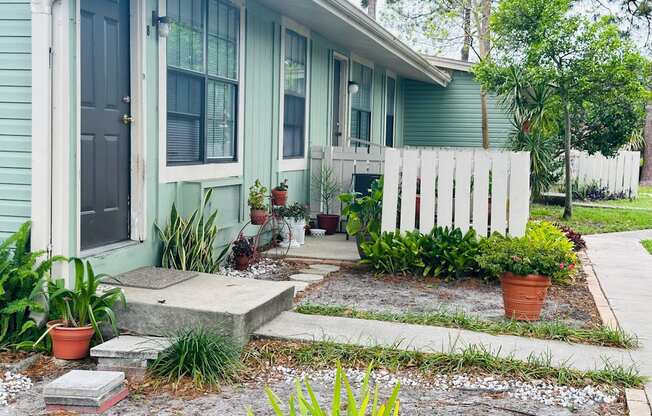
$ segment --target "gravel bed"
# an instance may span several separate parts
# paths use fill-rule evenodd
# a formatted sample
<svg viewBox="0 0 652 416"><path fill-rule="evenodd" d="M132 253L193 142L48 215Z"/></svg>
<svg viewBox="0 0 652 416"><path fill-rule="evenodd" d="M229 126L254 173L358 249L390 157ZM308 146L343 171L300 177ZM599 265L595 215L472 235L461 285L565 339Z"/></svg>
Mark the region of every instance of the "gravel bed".
<svg viewBox="0 0 652 416"><path fill-rule="evenodd" d="M490 320L500 320L504 318L502 291L498 282L486 283L479 279L470 278L448 283L438 279L409 276L376 276L372 273L358 270L345 270L330 276L320 285L306 291L298 303L349 307L357 310L388 313L421 313L445 310L452 311L462 311ZM541 317L545 320L559 320L576 327L587 327L600 322L598 313L581 272L574 284L567 286L551 286Z"/></svg>
<svg viewBox="0 0 652 416"><path fill-rule="evenodd" d="M257 262L252 264L247 270L239 271L233 268L232 264L228 263L221 267L219 274L227 277L256 279L261 280L283 281L288 280L290 275L296 273L298 269L295 265L281 260L277 260L263 257Z"/></svg>
<svg viewBox="0 0 652 416"><path fill-rule="evenodd" d="M11 402L12 402L22 393L31 389L33 385L30 378L17 373L13 373L7 370L0 379L0 406L6 406Z"/></svg>

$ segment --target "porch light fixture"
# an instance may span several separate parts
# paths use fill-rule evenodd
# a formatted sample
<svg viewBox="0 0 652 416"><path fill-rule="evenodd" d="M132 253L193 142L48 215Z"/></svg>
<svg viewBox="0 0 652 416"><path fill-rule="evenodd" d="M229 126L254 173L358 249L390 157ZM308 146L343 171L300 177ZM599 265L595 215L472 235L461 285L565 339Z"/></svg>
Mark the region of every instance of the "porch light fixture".
<svg viewBox="0 0 652 416"><path fill-rule="evenodd" d="M157 16L156 11L152 11L152 26L157 28L159 36L163 38L167 38L171 31L171 27L172 19L166 16Z"/></svg>
<svg viewBox="0 0 652 416"><path fill-rule="evenodd" d="M359 84L353 81L349 81L348 86L348 93L351 95L357 94L359 91Z"/></svg>

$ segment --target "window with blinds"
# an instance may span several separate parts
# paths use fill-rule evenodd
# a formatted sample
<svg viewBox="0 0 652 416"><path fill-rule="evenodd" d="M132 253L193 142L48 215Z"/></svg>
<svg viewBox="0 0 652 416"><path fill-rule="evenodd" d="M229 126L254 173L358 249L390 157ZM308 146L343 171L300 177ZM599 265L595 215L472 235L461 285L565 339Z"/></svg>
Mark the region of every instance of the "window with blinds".
<svg viewBox="0 0 652 416"><path fill-rule="evenodd" d="M240 9L223 0L167 0L167 14L172 20L172 29L167 41L167 165L227 162L238 160L236 152L239 56Z"/></svg>
<svg viewBox="0 0 652 416"><path fill-rule="evenodd" d="M284 42L284 96L283 119L283 159L303 158L305 153L305 137L307 61L307 38L291 30L286 30Z"/></svg>
<svg viewBox="0 0 652 416"><path fill-rule="evenodd" d="M353 95L351 101L351 128L350 126L351 137L367 141L371 141L371 117L372 95L372 81L373 73L372 69L356 62L353 62L351 80L359 85L359 89L358 93Z"/></svg>

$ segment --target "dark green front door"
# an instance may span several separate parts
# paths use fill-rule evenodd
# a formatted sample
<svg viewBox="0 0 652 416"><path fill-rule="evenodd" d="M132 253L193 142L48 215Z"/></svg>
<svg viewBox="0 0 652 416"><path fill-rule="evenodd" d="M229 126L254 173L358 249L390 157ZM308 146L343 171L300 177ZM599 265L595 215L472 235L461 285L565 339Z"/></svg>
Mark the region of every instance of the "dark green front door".
<svg viewBox="0 0 652 416"><path fill-rule="evenodd" d="M81 52L81 179L80 189L81 209L80 215L81 249L89 249L129 239L130 135L130 121L129 0L81 0L80 48Z"/></svg>

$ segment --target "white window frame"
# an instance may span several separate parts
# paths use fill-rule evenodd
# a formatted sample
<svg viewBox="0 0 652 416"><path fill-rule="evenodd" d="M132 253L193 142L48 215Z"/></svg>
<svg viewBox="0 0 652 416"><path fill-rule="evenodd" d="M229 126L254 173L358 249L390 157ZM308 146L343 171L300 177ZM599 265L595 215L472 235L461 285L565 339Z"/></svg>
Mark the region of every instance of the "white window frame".
<svg viewBox="0 0 652 416"><path fill-rule="evenodd" d="M190 165L171 166L167 165L167 38L158 37L158 66L159 86L158 91L159 123L158 127L159 147L159 182L163 183L210 180L239 176L243 176L244 145L245 59L245 45L246 17L244 1L240 0L231 0L232 5L240 8L239 60L238 77L237 153L237 160L233 162L221 163L194 164ZM158 12L160 16L166 16L166 0L158 0ZM152 31L156 36L156 28Z"/></svg>
<svg viewBox="0 0 652 416"><path fill-rule="evenodd" d="M283 17L281 27L280 69L279 88L279 100L278 157L278 172L307 170L308 166L309 140L308 140L310 127L309 123L310 119L310 106L311 92L310 85L311 79L310 75L311 69L311 31L307 27L303 26L288 18ZM305 110L304 133L304 157L287 159L283 158L284 114L284 109L285 81L284 77L285 41L286 30L291 30L306 38L306 87Z"/></svg>
<svg viewBox="0 0 652 416"><path fill-rule="evenodd" d="M353 80L353 68L355 63L365 66L371 69L372 73L371 80L370 105L370 133L369 142L373 142L373 135L374 103L374 79L376 70L373 62L358 55L352 53L351 56L349 68L349 80ZM347 124L347 128L350 128L353 108L352 103L352 98L349 93L349 99ZM361 145L361 143L348 141L350 146ZM352 138L350 130L348 132L348 139ZM348 93L348 87L347 89L347 95Z"/></svg>
<svg viewBox="0 0 652 416"><path fill-rule="evenodd" d="M384 111L382 127L383 140L382 144L386 146L387 132L387 120L386 122L388 109L387 96L389 80L391 78L394 82L394 86L395 88L394 93L393 114L394 112L393 135L393 145L392 147L396 148L396 129L397 107L397 74L387 69L385 79L384 106Z"/></svg>
<svg viewBox="0 0 652 416"><path fill-rule="evenodd" d="M340 80L340 97L337 98L340 100L340 122L343 124L342 129L342 136L339 141L338 146L340 147L345 146L348 141L350 120L350 109L351 97L348 91L348 85L350 78L350 66L351 66L349 57L336 51L333 51L332 62L333 60L333 72L334 70L334 60L340 61L343 66L341 67ZM332 138L333 132L331 130L330 141L330 145L332 146ZM331 85L331 97L334 90L334 85ZM332 119L331 117L330 130L332 129ZM332 105L329 111L332 113ZM332 73L330 83L332 83ZM332 114L332 117L336 116Z"/></svg>

